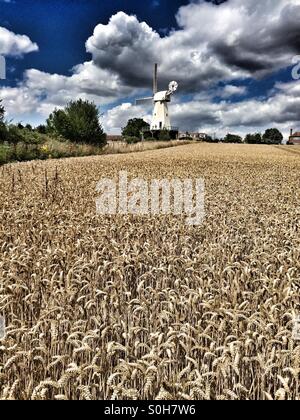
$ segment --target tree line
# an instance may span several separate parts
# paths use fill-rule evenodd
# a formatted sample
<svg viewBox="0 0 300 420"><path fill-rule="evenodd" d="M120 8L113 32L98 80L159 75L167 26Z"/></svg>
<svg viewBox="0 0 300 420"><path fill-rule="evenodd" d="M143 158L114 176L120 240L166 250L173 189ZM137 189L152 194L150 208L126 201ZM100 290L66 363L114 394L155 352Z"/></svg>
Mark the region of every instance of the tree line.
<svg viewBox="0 0 300 420"><path fill-rule="evenodd" d="M6 142L15 144L22 142L35 143L43 139L38 135L46 135L76 143L92 144L100 146L106 144L106 135L100 122L100 113L98 107L92 102L81 100L69 102L67 106L63 109L56 109L49 116L45 125L41 125L34 129L28 124L24 127L22 123L16 124L5 121L5 110L0 99L0 142Z"/></svg>
<svg viewBox="0 0 300 420"><path fill-rule="evenodd" d="M218 139L220 138L213 138L207 135L206 141L210 142L214 142L233 143L239 144L243 143L250 144L267 144L272 145L281 144L283 140L283 136L281 132L276 128L270 128L265 131L264 134L259 133L247 134L244 139L241 136L233 134L227 134L224 138Z"/></svg>
<svg viewBox="0 0 300 420"><path fill-rule="evenodd" d="M238 135L228 133L224 138L214 138L210 136L206 136L205 140L206 142L217 143L221 142L226 143L232 143L263 144L281 144L283 140L283 136L281 132L276 128L271 128L266 130L264 134L258 133L251 134L247 134L244 139ZM122 135L128 143L136 143L142 140L143 136L145 140L153 140L151 134L150 125L142 119L138 118L134 118L129 120L126 126L122 130ZM169 132L165 130L160 130L157 140L164 140L162 141L170 140ZM187 134L186 139L190 138L190 141L194 139Z"/></svg>
<svg viewBox="0 0 300 420"><path fill-rule="evenodd" d="M106 143L106 135L100 122L101 115L97 106L92 102L80 100L69 102L67 106L63 109L55 109L49 116L45 124L33 128L30 124L24 125L20 123L15 124L5 119L5 110L0 99L0 165L13 161L26 161L30 160L92 155L101 154L103 147Z"/></svg>

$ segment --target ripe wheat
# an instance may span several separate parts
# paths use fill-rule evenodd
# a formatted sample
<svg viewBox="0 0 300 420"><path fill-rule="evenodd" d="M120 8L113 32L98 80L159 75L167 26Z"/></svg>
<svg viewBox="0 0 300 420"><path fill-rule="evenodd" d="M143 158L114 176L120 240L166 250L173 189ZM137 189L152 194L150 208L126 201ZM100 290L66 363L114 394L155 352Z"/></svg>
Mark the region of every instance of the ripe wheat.
<svg viewBox="0 0 300 420"><path fill-rule="evenodd" d="M235 400L239 399L300 400L300 343L292 339L293 321L300 312L300 212L300 156L283 147L193 144L186 146L127 155L109 156L7 165L0 170L0 252L0 314L6 319L6 336L0 343L0 398L21 400L170 399L190 399ZM132 177L155 178L204 178L206 183L206 218L202 226L187 227L183 218L174 216L150 217L120 216L97 216L95 206L96 184L101 177L117 178L119 171L125 168Z"/></svg>

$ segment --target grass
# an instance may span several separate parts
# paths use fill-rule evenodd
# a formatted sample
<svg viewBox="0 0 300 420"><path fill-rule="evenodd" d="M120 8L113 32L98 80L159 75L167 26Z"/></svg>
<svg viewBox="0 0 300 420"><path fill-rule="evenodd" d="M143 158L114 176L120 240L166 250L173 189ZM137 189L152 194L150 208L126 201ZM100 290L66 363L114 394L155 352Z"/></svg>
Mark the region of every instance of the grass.
<svg viewBox="0 0 300 420"><path fill-rule="evenodd" d="M96 146L76 144L68 142L62 142L51 138L45 137L45 141L41 144L31 144L19 143L15 146L11 145L0 145L0 164L3 164L15 161L23 161L38 160L53 159L86 156L102 154L104 149Z"/></svg>
<svg viewBox="0 0 300 420"><path fill-rule="evenodd" d="M180 146L194 143L190 141L152 141L154 142L149 141L142 142L135 144L129 144L118 142L107 145L104 149L104 154L118 154L131 153L148 151L173 147Z"/></svg>
<svg viewBox="0 0 300 420"><path fill-rule="evenodd" d="M289 148L264 146L211 144L206 143L137 153L44 161L6 165L0 169L0 250L0 314L6 318L6 338L0 342L0 399L35 400L159 399L198 400L300 400L300 342L292 337L295 317L299 314L300 243L299 184L300 156L289 152ZM204 178L206 185L206 219L200 227L186 227L185 218L171 216L140 217L136 216L97 216L95 206L97 181L102 178L117 178L120 170L127 170L130 178Z"/></svg>
<svg viewBox="0 0 300 420"><path fill-rule="evenodd" d="M110 144L103 147L85 144L77 144L66 141L63 142L46 136L44 142L41 144L30 144L20 143L15 146L11 145L0 144L0 166L12 162L18 162L36 160L57 159L74 157L93 156L108 154L119 154L128 153L172 147L188 143L186 142L170 141L168 142L147 142L130 145L123 143Z"/></svg>

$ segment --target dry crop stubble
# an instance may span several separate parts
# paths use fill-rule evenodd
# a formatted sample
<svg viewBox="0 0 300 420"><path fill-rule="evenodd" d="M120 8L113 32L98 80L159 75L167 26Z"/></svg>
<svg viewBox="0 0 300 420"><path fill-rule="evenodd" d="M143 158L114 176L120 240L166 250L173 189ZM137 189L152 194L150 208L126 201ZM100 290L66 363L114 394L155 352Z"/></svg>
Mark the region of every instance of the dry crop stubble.
<svg viewBox="0 0 300 420"><path fill-rule="evenodd" d="M6 338L0 342L0 398L5 399L248 399L299 399L300 343L292 340L293 320L299 312L300 262L299 208L300 188L300 156L286 148L255 146L194 144L175 148L125 155L95 157L8 165L0 169L0 251L0 312L6 319ZM131 177L147 178L204 178L206 183L206 219L201 227L187 227L183 217L97 216L95 206L96 184L101 177L117 178L120 170L127 170Z"/></svg>

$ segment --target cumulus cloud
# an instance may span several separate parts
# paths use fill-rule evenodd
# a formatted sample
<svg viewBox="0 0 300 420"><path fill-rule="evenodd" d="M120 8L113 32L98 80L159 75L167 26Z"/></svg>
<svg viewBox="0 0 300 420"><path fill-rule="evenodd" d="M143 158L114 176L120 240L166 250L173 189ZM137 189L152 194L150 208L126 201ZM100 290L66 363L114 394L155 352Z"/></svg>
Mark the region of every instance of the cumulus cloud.
<svg viewBox="0 0 300 420"><path fill-rule="evenodd" d="M155 46L161 39L159 35L150 27L144 22L140 23L135 16L129 16L122 11L111 17L107 25L100 24L95 28L93 36L89 38L86 44L87 51L92 54L94 63L101 68L112 71L118 74L125 83L130 86L143 87L147 86L150 74L152 74L152 68L157 56L155 50Z"/></svg>
<svg viewBox="0 0 300 420"><path fill-rule="evenodd" d="M110 75L107 71L100 69L91 62L86 62L75 67L71 76L67 76L47 73L36 69L30 69L25 72L24 79L16 88L7 87L0 90L0 95L3 101L8 114L18 118L24 113L29 112L37 113L45 117L55 108L59 108L65 106L67 102L81 98L88 100L93 101L99 105L103 105L115 101L118 96L125 96L130 94L133 90L120 84L119 79L116 75ZM26 100L19 100L22 98Z"/></svg>
<svg viewBox="0 0 300 420"><path fill-rule="evenodd" d="M18 57L28 53L38 51L38 45L30 40L29 36L23 35L19 35L14 33L3 27L0 27L0 54L7 56L14 56Z"/></svg>
<svg viewBox="0 0 300 420"><path fill-rule="evenodd" d="M233 96L237 96L244 95L247 91L247 87L245 86L238 86L232 85L228 84L230 85L226 85L220 93L220 96L223 98L229 98Z"/></svg>
<svg viewBox="0 0 300 420"><path fill-rule="evenodd" d="M152 88L153 63L157 61L160 65L160 88L166 88L170 80L178 80L181 85L182 91L186 90L193 91L198 88L207 86L216 80L227 79L244 75L235 70L233 73L221 65L217 58L208 54L206 45L200 46L198 42L194 41L188 30L177 31L166 37L162 37L144 22L139 22L135 16L129 16L123 12L119 12L111 18L107 25L98 25L95 29L93 36L89 38L86 44L87 51L91 53L96 65L117 74L124 84L133 87Z"/></svg>
<svg viewBox="0 0 300 420"><path fill-rule="evenodd" d="M262 130L273 125L282 129L287 138L290 127L295 127L298 121L300 129L300 86L298 82L292 82L284 84L277 84L275 88L265 100L254 99L241 101L236 103L231 103L224 101L218 103L202 102L192 102L188 104L177 105L174 111L174 119L184 126L186 120L196 130L200 130L204 127L211 132L218 131L222 133L233 130L242 133L246 133L252 131ZM207 113L206 118L202 116L203 111ZM214 117L215 121L210 122L210 117Z"/></svg>
<svg viewBox="0 0 300 420"><path fill-rule="evenodd" d="M121 129L126 126L129 119L138 117L142 118L147 122L151 123L151 113L147 112L148 110L140 106L136 106L129 103L124 103L118 106L117 106L106 112L103 119L104 123L104 127L107 132L111 133L116 134L120 133Z"/></svg>
<svg viewBox="0 0 300 420"><path fill-rule="evenodd" d="M1 88L0 94L10 115L21 116L24 110L46 116L56 107L64 106L68 101L79 97L95 101L99 105L112 104L123 99L125 103L111 109L105 116L105 126L109 133L119 131L129 118L139 116L150 117L150 110L130 105L127 99L142 96L152 85L153 62L159 62L159 87L165 90L170 80L177 80L180 86L171 109L172 124L188 130L246 130L275 123L285 127L299 120L299 90L294 83L276 86L262 102L257 99L245 100L242 95L248 94L246 84L249 79L259 78L291 65L292 57L300 53L300 0L264 0L229 0L219 5L201 0L180 8L176 17L179 28L163 36L158 33L146 23L139 21L137 17L120 12L111 17L108 23L97 25L93 33L86 43L86 49L92 56L91 61L80 64L73 69L70 76L51 74L34 69L27 70L23 81L15 88ZM6 30L0 34L0 54L21 55L39 48L28 37L14 34ZM189 100L180 99L180 94L189 94ZM220 88L220 81L226 87Z"/></svg>
<svg viewBox="0 0 300 420"><path fill-rule="evenodd" d="M291 57L300 52L300 28L298 23L300 18L300 0L266 0L262 2L255 0L230 0L220 5L199 1L180 8L177 17L179 28L163 38L144 22L139 22L137 18L120 12L112 17L107 25L98 25L86 44L87 49L92 55L96 65L116 73L126 85L137 87L151 87L152 67L154 62L160 63L162 85L167 85L168 81L175 79L179 81L182 90L187 91L204 88L220 80L233 80L239 78L260 77L290 65Z"/></svg>

